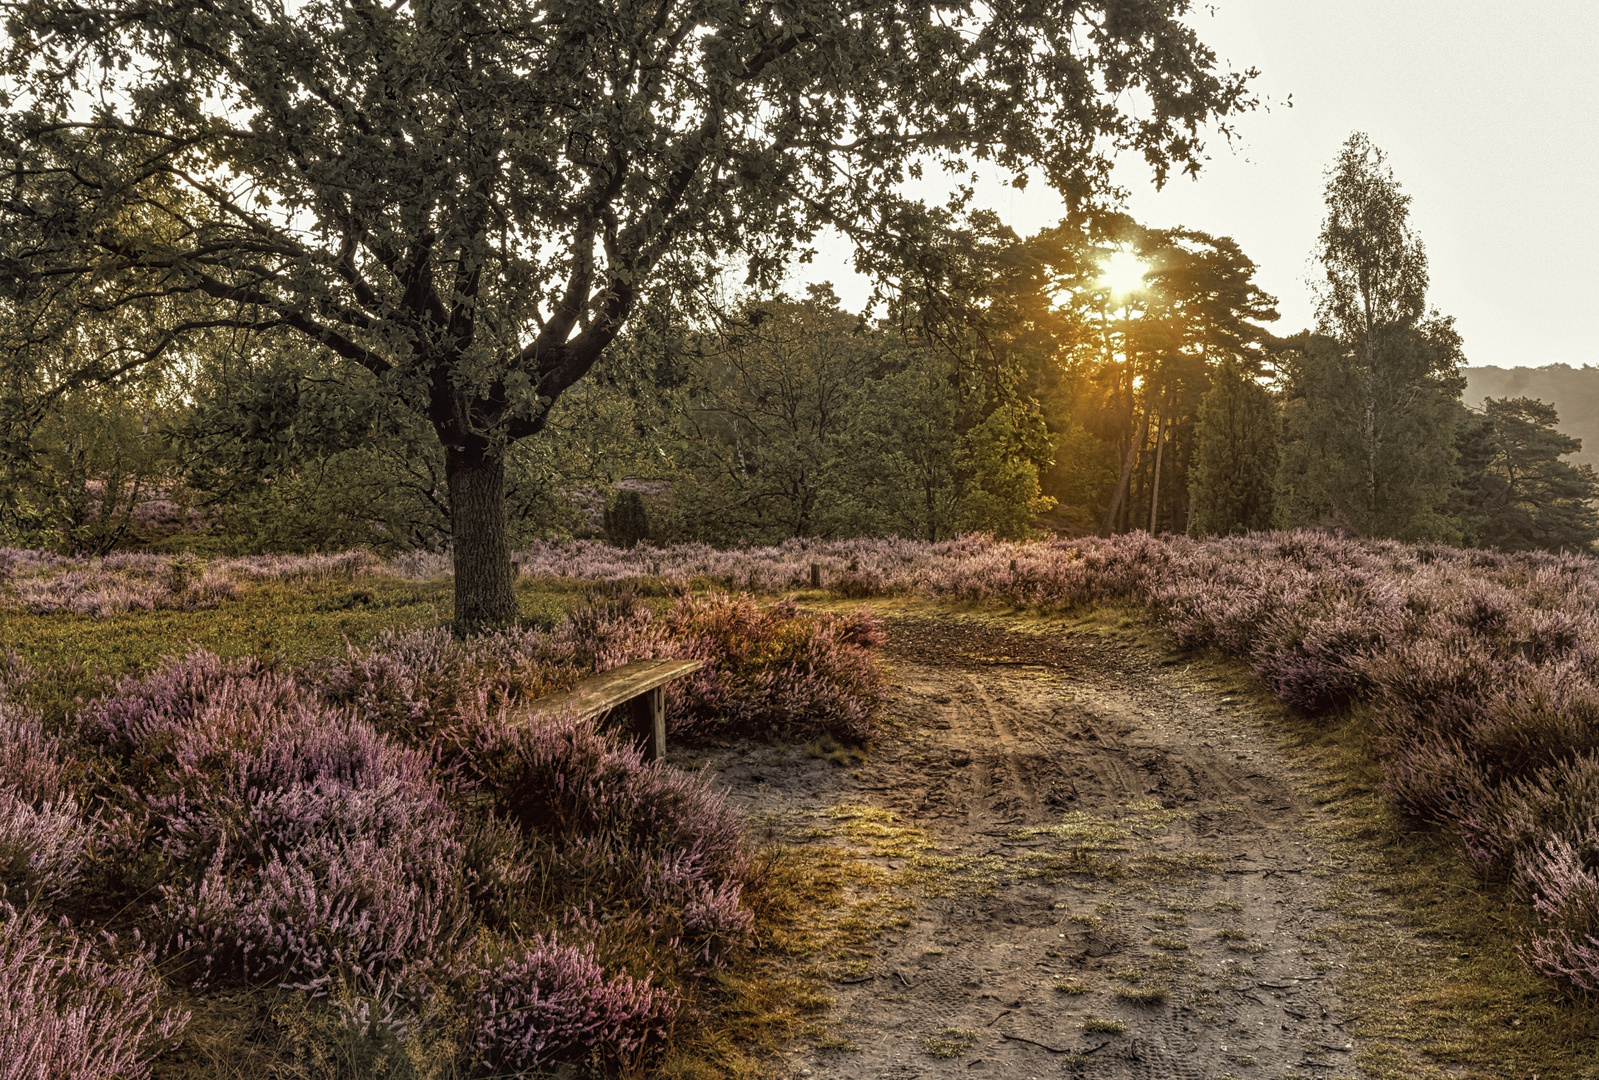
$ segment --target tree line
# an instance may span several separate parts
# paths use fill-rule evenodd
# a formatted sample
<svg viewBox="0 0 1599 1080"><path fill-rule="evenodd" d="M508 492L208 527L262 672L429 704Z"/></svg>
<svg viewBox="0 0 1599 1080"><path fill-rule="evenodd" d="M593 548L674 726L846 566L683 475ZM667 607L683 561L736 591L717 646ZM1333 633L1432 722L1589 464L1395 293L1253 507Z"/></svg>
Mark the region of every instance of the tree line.
<svg viewBox="0 0 1599 1080"><path fill-rule="evenodd" d="M826 285L799 297L750 294L686 305L674 290L655 290L585 381L568 391L547 419L551 437L514 443L504 454L509 542L556 536L746 544L809 537L895 535L937 540L976 530L1004 537L1146 530L1203 536L1305 524L1349 533L1521 549L1586 550L1599 535L1592 470L1563 460L1581 445L1560 432L1553 406L1529 399L1489 399L1474 410L1461 401L1463 346L1449 319L1426 307L1426 252L1409 225L1408 200L1375 147L1353 136L1328 174L1316 329L1275 337L1276 302L1254 282L1255 266L1231 240L1188 229L1149 229L1118 213L1082 214L1029 238L1018 237L990 212L945 215L879 267L892 288L879 318L849 313ZM77 387L57 397L5 460L5 530L12 540L86 552L149 542L224 550L442 547L452 535L448 465L429 426L367 370L273 335L230 330L196 352L180 375Z"/></svg>

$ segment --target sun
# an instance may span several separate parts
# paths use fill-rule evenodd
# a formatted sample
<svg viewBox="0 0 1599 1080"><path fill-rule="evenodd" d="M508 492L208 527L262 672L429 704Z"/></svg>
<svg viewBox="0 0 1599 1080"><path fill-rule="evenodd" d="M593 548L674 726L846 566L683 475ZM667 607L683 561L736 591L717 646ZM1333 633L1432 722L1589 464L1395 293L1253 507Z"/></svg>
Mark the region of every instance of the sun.
<svg viewBox="0 0 1599 1080"><path fill-rule="evenodd" d="M1144 289L1148 266L1142 259L1127 250L1118 250L1111 253L1102 265L1100 281L1114 296L1124 296Z"/></svg>

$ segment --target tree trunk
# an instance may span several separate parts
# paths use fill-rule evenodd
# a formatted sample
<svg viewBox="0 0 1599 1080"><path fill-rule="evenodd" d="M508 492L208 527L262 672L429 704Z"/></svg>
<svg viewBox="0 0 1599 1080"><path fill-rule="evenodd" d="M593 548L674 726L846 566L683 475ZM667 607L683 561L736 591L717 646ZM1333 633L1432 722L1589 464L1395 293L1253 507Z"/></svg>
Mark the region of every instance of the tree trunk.
<svg viewBox="0 0 1599 1080"><path fill-rule="evenodd" d="M512 573L506 520L504 460L479 444L460 448L446 446L446 472L450 496L455 577L455 630L462 636L512 625L519 615Z"/></svg>
<svg viewBox="0 0 1599 1080"><path fill-rule="evenodd" d="M1151 490L1149 529L1151 535L1157 535L1157 525L1163 452L1167 422L1167 418L1161 418L1156 427L1156 443Z"/></svg>
<svg viewBox="0 0 1599 1080"><path fill-rule="evenodd" d="M1128 444L1122 465L1118 485L1102 526L1100 536L1105 537L1111 536L1122 515L1122 511L1126 505L1133 468L1147 438L1150 419L1150 409L1146 407L1141 423L1133 440Z"/></svg>

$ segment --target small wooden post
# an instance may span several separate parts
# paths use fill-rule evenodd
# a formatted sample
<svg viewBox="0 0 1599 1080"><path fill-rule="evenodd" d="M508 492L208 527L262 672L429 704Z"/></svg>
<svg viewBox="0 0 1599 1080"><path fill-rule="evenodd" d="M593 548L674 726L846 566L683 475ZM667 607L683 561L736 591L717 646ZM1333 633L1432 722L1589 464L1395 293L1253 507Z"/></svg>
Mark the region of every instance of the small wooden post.
<svg viewBox="0 0 1599 1080"><path fill-rule="evenodd" d="M810 563L810 579L811 587L819 589L822 585L822 567L820 563Z"/></svg>
<svg viewBox="0 0 1599 1080"><path fill-rule="evenodd" d="M666 756L666 743L664 685L647 691L628 702L634 741L643 749L646 760L659 760Z"/></svg>

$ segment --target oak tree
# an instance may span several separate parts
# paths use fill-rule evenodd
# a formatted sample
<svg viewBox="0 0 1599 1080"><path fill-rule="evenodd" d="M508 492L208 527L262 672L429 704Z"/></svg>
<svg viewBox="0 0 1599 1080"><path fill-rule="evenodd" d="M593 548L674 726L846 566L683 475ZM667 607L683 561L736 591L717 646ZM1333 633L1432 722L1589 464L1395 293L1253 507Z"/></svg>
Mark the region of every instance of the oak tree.
<svg viewBox="0 0 1599 1080"><path fill-rule="evenodd" d="M742 259L755 282L768 285L820 227L834 225L868 249L916 214L900 193L907 178L945 168L960 183L981 159L1018 179L1034 172L1077 203L1107 189L1111 154L1130 149L1150 161L1157 179L1200 167L1205 130L1250 104L1249 73L1225 73L1185 21L1189 0L1025 0L993 6L962 0L308 0L17 0L7 5L0 211L0 349L37 396L183 359L218 330L299 336L372 373L385 393L429 422L444 450L454 549L457 626L503 625L517 616L503 502L507 446L546 428L553 404L586 373L621 331L646 287Z"/></svg>

